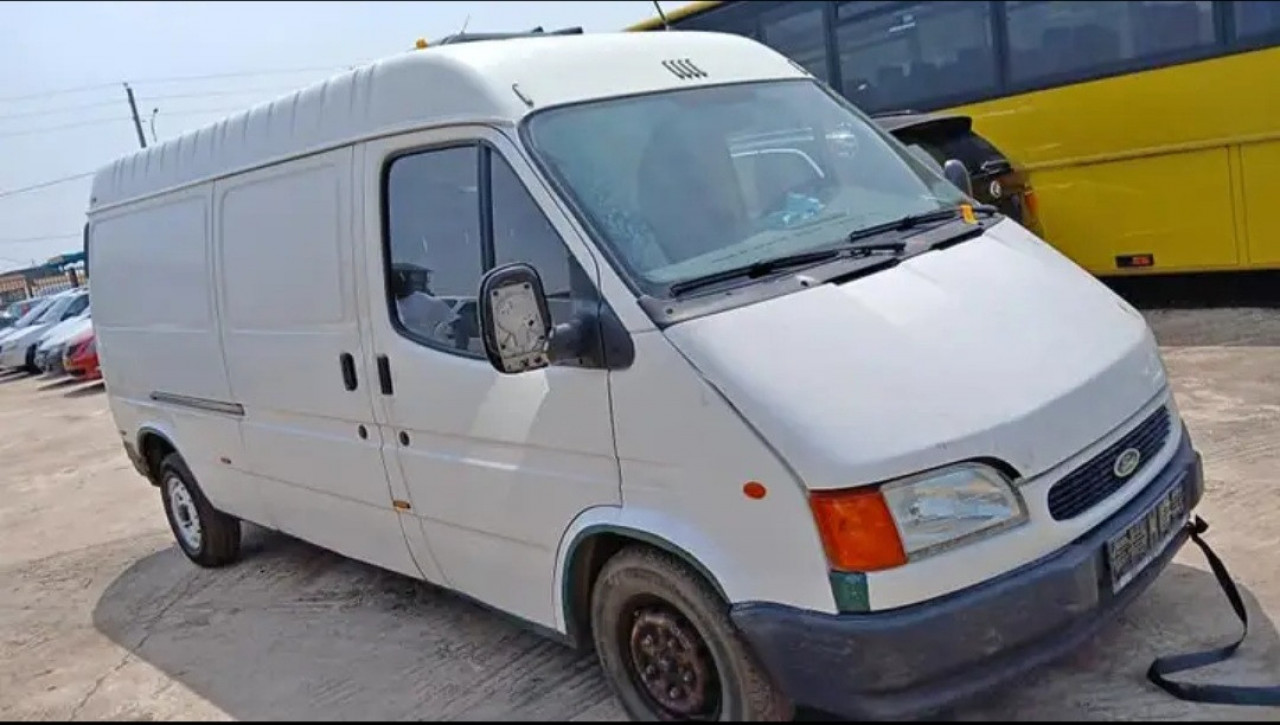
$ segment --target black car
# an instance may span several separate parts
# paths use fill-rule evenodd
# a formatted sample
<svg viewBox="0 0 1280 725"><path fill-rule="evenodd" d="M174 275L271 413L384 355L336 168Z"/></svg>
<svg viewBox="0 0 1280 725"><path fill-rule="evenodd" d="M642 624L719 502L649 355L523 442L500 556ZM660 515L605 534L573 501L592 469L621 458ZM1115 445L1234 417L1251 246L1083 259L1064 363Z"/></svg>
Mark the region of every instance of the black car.
<svg viewBox="0 0 1280 725"><path fill-rule="evenodd" d="M873 116L878 124L909 148L918 148L941 167L949 158L963 162L972 177L973 195L977 201L997 207L1002 213L1019 222L1037 235L1041 234L1034 193L1027 172L1019 168L988 140L973 130L971 117L963 115L898 112Z"/></svg>

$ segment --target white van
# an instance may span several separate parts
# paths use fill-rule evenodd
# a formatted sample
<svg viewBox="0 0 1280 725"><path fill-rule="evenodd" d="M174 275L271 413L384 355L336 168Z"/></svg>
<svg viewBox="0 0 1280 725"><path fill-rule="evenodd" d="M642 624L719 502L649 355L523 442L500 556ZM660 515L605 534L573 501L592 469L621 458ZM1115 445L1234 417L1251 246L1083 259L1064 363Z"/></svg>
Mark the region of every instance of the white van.
<svg viewBox="0 0 1280 725"><path fill-rule="evenodd" d="M95 328L113 416L133 464L157 486L179 545L196 564L219 567L237 559L241 520L288 533L350 557L456 590L577 646L594 647L627 713L637 718L785 719L797 703L848 716L885 717L926 713L977 693L1075 647L1140 593L1186 539L1182 524L1203 493L1200 464L1176 408L1154 338L1138 311L1018 224L977 205L835 93L777 52L738 36L684 32L535 37L448 43L376 63L117 161L95 177L89 215ZM772 134L783 153L731 154Z"/></svg>

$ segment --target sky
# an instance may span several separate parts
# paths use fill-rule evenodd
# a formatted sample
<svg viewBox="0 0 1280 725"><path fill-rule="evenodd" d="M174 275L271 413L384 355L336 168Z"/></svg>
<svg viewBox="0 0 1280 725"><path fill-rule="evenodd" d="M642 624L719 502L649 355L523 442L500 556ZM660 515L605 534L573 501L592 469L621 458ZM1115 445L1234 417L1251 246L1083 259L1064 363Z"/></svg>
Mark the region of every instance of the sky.
<svg viewBox="0 0 1280 725"><path fill-rule="evenodd" d="M417 38L436 39L465 28L470 31L519 31L541 26L548 30L580 25L588 32L619 30L656 14L651 0L563 2L434 1L430 2L0 2L0 229L0 272L79 250L91 180L89 175L23 193L19 189L92 172L139 146L122 83L132 86L148 144L155 138L162 141L341 72L348 67L410 50ZM684 3L667 1L662 6L668 11Z"/></svg>

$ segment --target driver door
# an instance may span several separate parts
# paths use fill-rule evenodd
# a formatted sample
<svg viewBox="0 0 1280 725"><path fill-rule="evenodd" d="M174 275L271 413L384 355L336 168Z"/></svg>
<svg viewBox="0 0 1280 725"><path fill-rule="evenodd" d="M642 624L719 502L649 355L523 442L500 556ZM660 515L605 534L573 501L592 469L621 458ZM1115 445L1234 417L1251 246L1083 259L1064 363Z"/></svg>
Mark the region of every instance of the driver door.
<svg viewBox="0 0 1280 725"><path fill-rule="evenodd" d="M518 375L501 374L485 359L479 336L475 299L482 274L495 266L516 261L531 263L541 275L556 323L583 306L599 305L597 265L588 248L573 233L512 143L492 128L472 127L430 131L370 142L364 149L363 175L369 321L381 412L388 467L403 493L402 511L421 527L418 560L429 557L448 586L535 623L554 627L553 585L557 551L564 531L580 512L595 505L620 503L620 478L610 417L608 371L564 364ZM426 313L427 308L451 311L446 324Z"/></svg>

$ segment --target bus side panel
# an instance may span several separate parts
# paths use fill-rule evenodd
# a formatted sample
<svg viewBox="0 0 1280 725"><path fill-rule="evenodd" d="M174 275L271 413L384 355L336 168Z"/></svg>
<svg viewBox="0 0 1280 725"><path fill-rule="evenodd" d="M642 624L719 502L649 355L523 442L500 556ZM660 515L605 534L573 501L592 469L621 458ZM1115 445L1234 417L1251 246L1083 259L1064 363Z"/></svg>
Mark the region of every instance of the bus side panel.
<svg viewBox="0 0 1280 725"><path fill-rule="evenodd" d="M1259 263L1251 249L1266 240L1253 234L1252 246L1237 238L1233 218L1223 213L1222 203L1229 197L1232 178L1226 162L1228 150L1246 144L1246 183L1264 190L1276 182L1263 171L1268 146L1249 147L1250 142L1271 142L1280 136L1280 94L1258 91L1259 79L1273 77L1280 68L1280 48L1271 48L1024 93L950 109L973 116L975 129L1028 170L1037 193L1046 239L1096 274L1114 274L1134 271L1117 267L1115 253L1154 252L1154 271L1207 271ZM1247 187L1249 217L1259 213L1256 202L1269 198ZM1138 248L1172 230L1156 247ZM1120 222L1114 227L1107 225L1113 215Z"/></svg>
<svg viewBox="0 0 1280 725"><path fill-rule="evenodd" d="M1247 247L1250 264L1258 266L1280 266L1280 204L1276 204L1280 197L1280 139L1241 147L1241 162L1243 170L1243 191L1245 202L1245 227L1247 231Z"/></svg>
<svg viewBox="0 0 1280 725"><path fill-rule="evenodd" d="M1040 219L1048 241L1082 266L1094 272L1141 271L1142 267L1122 267L1116 259L1152 254L1154 271L1188 270L1233 267L1239 262L1234 227L1228 150L1224 147L1083 166L1046 169L1033 173L1033 182L1041 201Z"/></svg>
<svg viewBox="0 0 1280 725"><path fill-rule="evenodd" d="M214 405L235 402L223 360L212 295L210 186L206 185L126 206L94 217L91 232L94 247L92 299L95 333L114 418L128 440L136 445L139 431L146 426L164 434L182 455L207 497L219 510L262 523L263 513L256 495L229 464L244 459L238 420L235 416L156 400L170 395Z"/></svg>

